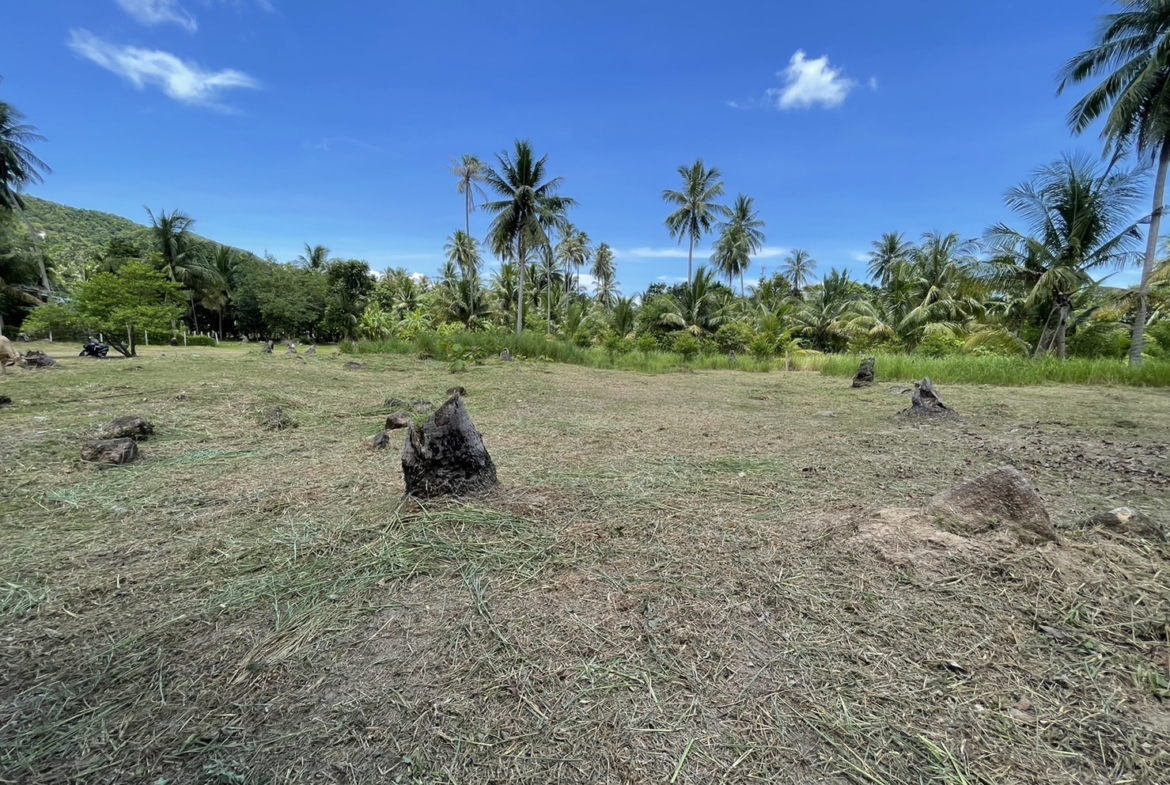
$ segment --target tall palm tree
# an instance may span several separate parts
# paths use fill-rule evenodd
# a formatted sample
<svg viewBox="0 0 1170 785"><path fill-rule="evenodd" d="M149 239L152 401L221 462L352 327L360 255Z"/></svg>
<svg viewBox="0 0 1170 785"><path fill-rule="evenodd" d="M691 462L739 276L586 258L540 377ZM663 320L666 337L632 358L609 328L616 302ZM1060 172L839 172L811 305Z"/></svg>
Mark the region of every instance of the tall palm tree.
<svg viewBox="0 0 1170 785"><path fill-rule="evenodd" d="M690 167L682 165L677 170L683 181L683 187L681 191L664 190L662 195L665 203L679 208L665 219L665 224L672 237L678 238L680 245L685 236L689 243L688 254L688 284L693 280L693 254L696 246L705 234L712 231L718 217L726 217L729 213L726 207L714 201L724 193L724 185L719 180L721 171L714 167L707 169L700 158Z"/></svg>
<svg viewBox="0 0 1170 785"><path fill-rule="evenodd" d="M37 250L42 290L46 295L52 290L38 236L24 213L24 203L19 193L30 184L40 184L43 180L42 174L51 173L51 169L33 153L29 146L30 143L46 141L33 126L22 123L25 115L10 104L0 101L0 209L19 213Z"/></svg>
<svg viewBox="0 0 1170 785"><path fill-rule="evenodd" d="M595 280L595 294L597 301L606 312L610 311L614 306L617 290L616 272L613 249L607 244L601 242L594 253L591 273Z"/></svg>
<svg viewBox="0 0 1170 785"><path fill-rule="evenodd" d="M517 140L511 153L506 151L497 155L498 168L488 168L483 180L502 199L484 204L484 208L495 214L489 229L493 250L499 257L514 259L518 265L517 336L523 332L524 277L528 251L548 243L548 230L564 226L566 211L577 204L574 199L556 195L564 179L559 177L545 180L548 156L537 159L528 140Z"/></svg>
<svg viewBox="0 0 1170 785"><path fill-rule="evenodd" d="M906 239L902 233L890 232L882 235L881 239L872 243L872 250L869 255L868 271L872 280L877 281L881 287L889 287L900 278L905 267L910 261L915 245Z"/></svg>
<svg viewBox="0 0 1170 785"><path fill-rule="evenodd" d="M570 224L564 228L562 239L557 246L557 253L565 269L565 285L568 292L575 295L579 291L576 282L576 277L581 267L589 263L593 256L593 252L588 235Z"/></svg>
<svg viewBox="0 0 1170 785"><path fill-rule="evenodd" d="M1022 233L999 223L986 235L993 257L989 263L991 279L1002 289L1026 288L1025 306L1048 305L1048 322L1055 315L1058 320L1051 336L1059 358L1066 357L1066 335L1071 311L1078 294L1096 285L1091 272L1104 267L1119 268L1136 260L1133 246L1141 237L1131 219L1133 207L1142 194L1138 172L1109 169L1103 173L1085 156L1067 156L1037 171L1031 179L1009 191L1005 203L1025 220L1028 226ZM1045 329L1036 348L1045 341Z"/></svg>
<svg viewBox="0 0 1170 785"><path fill-rule="evenodd" d="M480 184L486 182L488 167L476 156L472 154L465 154L458 159L452 158L452 164L446 168L458 179L458 193L465 197L466 234L470 235L470 213L475 211L474 197L476 193L486 200L487 196Z"/></svg>
<svg viewBox="0 0 1170 785"><path fill-rule="evenodd" d="M871 313L869 305L865 301L860 287L849 278L848 271L840 272L833 268L820 285L811 289L807 297L799 305L793 316L798 331L809 340L817 350L842 350L850 336L850 327L860 316Z"/></svg>
<svg viewBox="0 0 1170 785"><path fill-rule="evenodd" d="M941 325L956 333L965 324L985 313L986 282L978 276L978 263L975 256L978 246L974 241L962 240L957 233L944 234L933 232L925 234L914 251L910 268L907 297L911 307L898 327L904 337L923 337L931 325Z"/></svg>
<svg viewBox="0 0 1170 785"><path fill-rule="evenodd" d="M186 288L194 330L198 330L197 314L195 310L195 293L215 277L210 265L198 252L191 229L195 220L177 209L169 213L163 210L156 216L149 208L145 208L151 221L150 229L159 258L161 270L171 282L182 284Z"/></svg>
<svg viewBox="0 0 1170 785"><path fill-rule="evenodd" d="M297 257L296 263L308 269L316 271L321 271L328 266L330 259L330 250L322 245L311 246L309 243L304 243L304 253Z"/></svg>
<svg viewBox="0 0 1170 785"><path fill-rule="evenodd" d="M482 261L478 241L464 230L456 230L451 236L444 248L447 260L453 262L459 269L463 277L472 278L478 280Z"/></svg>
<svg viewBox="0 0 1170 785"><path fill-rule="evenodd" d="M780 270L780 274L792 284L792 296L799 298L807 284L810 276L816 267L816 262L806 250L796 249L786 257Z"/></svg>
<svg viewBox="0 0 1170 785"><path fill-rule="evenodd" d="M1067 120L1075 133L1082 133L1101 117L1106 117L1101 136L1107 141L1107 149L1116 155L1131 147L1144 159L1158 161L1138 300L1135 312L1130 355L1130 366L1140 365L1142 359L1151 281L1164 211L1166 178L1170 167L1170 3L1165 0L1124 0L1121 11L1104 16L1096 45L1072 58L1063 68L1058 93L1072 85L1099 76L1104 79L1073 107Z"/></svg>
<svg viewBox="0 0 1170 785"><path fill-rule="evenodd" d="M229 301L236 284L239 265L239 254L229 246L217 245L209 260L210 266L214 274L204 289L201 299L201 305L209 310L216 311L218 318L218 334L222 340L223 334L223 312Z"/></svg>
<svg viewBox="0 0 1170 785"><path fill-rule="evenodd" d="M754 199L739 193L730 211L730 219L719 226L721 233L711 260L728 278L730 285L737 274L740 278L741 288L741 297L745 296L743 273L750 265L752 255L759 252L765 240L763 230L765 223L754 209Z"/></svg>

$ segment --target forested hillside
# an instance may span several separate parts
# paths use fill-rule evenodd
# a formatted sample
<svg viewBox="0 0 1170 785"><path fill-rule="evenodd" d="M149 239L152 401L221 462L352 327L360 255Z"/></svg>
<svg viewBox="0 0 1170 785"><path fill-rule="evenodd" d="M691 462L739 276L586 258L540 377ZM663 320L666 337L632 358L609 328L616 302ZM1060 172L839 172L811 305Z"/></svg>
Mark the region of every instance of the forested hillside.
<svg viewBox="0 0 1170 785"><path fill-rule="evenodd" d="M80 280L87 265L92 262L96 254L107 248L111 239L120 238L142 247L150 246L150 234L148 228L129 219L109 213L72 207L25 195L26 214L36 231L44 233L43 245L46 256L50 259L59 276L66 280Z"/></svg>

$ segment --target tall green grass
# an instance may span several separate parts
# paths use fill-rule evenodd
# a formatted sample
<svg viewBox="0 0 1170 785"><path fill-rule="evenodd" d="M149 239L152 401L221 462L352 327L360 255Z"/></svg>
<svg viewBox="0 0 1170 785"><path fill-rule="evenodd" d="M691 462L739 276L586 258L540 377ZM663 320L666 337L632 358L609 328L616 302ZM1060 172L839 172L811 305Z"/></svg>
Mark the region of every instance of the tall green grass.
<svg viewBox="0 0 1170 785"><path fill-rule="evenodd" d="M876 376L878 380L914 381L927 377L939 383L987 384L1001 386L1027 386L1049 384L1119 385L1158 387L1170 387L1170 363L1163 360L1146 360L1138 369L1130 369L1124 360L1071 358L1063 361L1050 357L1034 358L960 355L938 358L915 355L883 355L876 356ZM851 355L807 355L798 359L802 369L819 371L830 376L854 376L860 359Z"/></svg>
<svg viewBox="0 0 1170 785"><path fill-rule="evenodd" d="M785 369L785 359L761 360L745 355L733 360L722 354L700 355L689 361L674 353L663 351L615 353L596 347L583 348L562 340L549 340L544 334L459 333L445 337L431 331L410 340L394 338L343 345L342 351L360 354L401 354L451 361L455 359L452 348L458 346L464 355L474 352L474 358L490 360L506 349L513 357L565 363L603 369L627 370L653 374L695 370L739 370L759 373ZM910 382L928 376L937 382L1018 386L1053 384L1120 385L1158 387L1170 387L1170 362L1150 359L1134 371L1123 360L1030 358L962 355L940 358L917 355L877 355L876 367L878 380ZM861 359L856 355L807 353L793 355L788 366L791 371L818 371L828 376L853 377Z"/></svg>

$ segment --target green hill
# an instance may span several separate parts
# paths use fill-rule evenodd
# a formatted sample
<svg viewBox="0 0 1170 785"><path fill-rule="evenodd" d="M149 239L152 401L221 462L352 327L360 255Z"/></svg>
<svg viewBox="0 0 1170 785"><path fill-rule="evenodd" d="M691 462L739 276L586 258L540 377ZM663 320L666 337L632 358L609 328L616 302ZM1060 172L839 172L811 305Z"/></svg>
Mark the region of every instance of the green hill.
<svg viewBox="0 0 1170 785"><path fill-rule="evenodd" d="M75 279L93 259L94 254L106 247L111 239L118 237L147 248L150 242L149 228L123 217L99 211L71 207L25 195L24 199L26 206L26 214L35 230L43 235L44 251L65 279Z"/></svg>
<svg viewBox="0 0 1170 785"><path fill-rule="evenodd" d="M106 248L111 240L116 238L130 242L145 249L151 246L151 235L148 227L118 215L99 211L72 207L25 195L26 214L35 230L43 235L43 247L46 255L64 280L78 280L96 254Z"/></svg>

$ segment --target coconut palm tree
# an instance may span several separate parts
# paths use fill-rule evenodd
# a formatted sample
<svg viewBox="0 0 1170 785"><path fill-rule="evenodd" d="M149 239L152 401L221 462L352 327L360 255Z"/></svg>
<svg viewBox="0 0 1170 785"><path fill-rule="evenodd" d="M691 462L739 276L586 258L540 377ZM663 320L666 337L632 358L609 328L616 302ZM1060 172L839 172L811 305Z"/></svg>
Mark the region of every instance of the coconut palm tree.
<svg viewBox="0 0 1170 785"><path fill-rule="evenodd" d="M465 154L458 159L452 158L452 164L446 168L458 179L458 193L465 197L466 234L470 235L470 215L475 209L474 197L477 193L486 201L487 195L480 184L486 181L488 167L476 156L472 154Z"/></svg>
<svg viewBox="0 0 1170 785"><path fill-rule="evenodd" d="M447 260L453 262L459 269L463 277L479 279L482 262L478 241L464 230L456 230L449 239L444 248Z"/></svg>
<svg viewBox="0 0 1170 785"><path fill-rule="evenodd" d="M713 264L728 276L729 286L737 274L740 278L741 288L741 297L745 296L743 273L750 265L752 255L759 252L765 240L763 230L765 222L758 217L758 213L754 208L754 199L740 193L736 199L730 211L729 221L719 224L721 234L712 257Z"/></svg>
<svg viewBox="0 0 1170 785"><path fill-rule="evenodd" d="M24 213L24 203L19 193L30 184L40 184L43 180L42 174L51 173L51 169L33 153L29 146L30 143L46 141L33 126L22 123L25 115L10 104L0 101L0 209L18 213L24 222L37 251L42 291L46 295L52 290L38 237Z"/></svg>
<svg viewBox="0 0 1170 785"><path fill-rule="evenodd" d="M793 314L796 329L818 350L839 350L844 348L851 334L851 327L860 316L870 315L871 309L864 299L862 288L849 278L848 271L840 272L833 268L820 285L812 288Z"/></svg>
<svg viewBox="0 0 1170 785"><path fill-rule="evenodd" d="M694 279L687 285L678 287L671 298L672 308L660 317L660 323L664 326L685 329L697 338L717 330L725 319L721 312L717 298L717 290L723 287L715 281L715 273L701 264L696 271Z"/></svg>
<svg viewBox="0 0 1170 785"><path fill-rule="evenodd" d="M790 282L792 287L792 296L800 298L811 274L816 268L816 262L806 250L796 249L786 257L780 270L780 274Z"/></svg>
<svg viewBox="0 0 1170 785"><path fill-rule="evenodd" d="M1164 210L1167 173L1170 169L1170 4L1164 0L1124 0L1121 11L1104 16L1096 45L1074 57L1063 68L1058 93L1071 86L1099 76L1104 78L1072 108L1067 119L1075 134L1083 132L1101 117L1105 118L1102 134L1109 150L1116 156L1131 147L1144 159L1157 162L1153 199L1131 342L1130 363L1134 367L1142 361L1151 279L1155 267L1157 246Z"/></svg>
<svg viewBox="0 0 1170 785"><path fill-rule="evenodd" d="M693 280L693 256L695 248L705 234L713 230L717 218L729 216L729 210L714 201L724 193L724 184L718 181L722 173L715 167L707 169L700 158L690 167L682 165L677 170L683 181L683 187L681 191L664 190L662 195L665 203L679 208L665 219L665 224L672 237L678 238L680 245L685 237L688 241L688 284Z"/></svg>
<svg viewBox="0 0 1170 785"><path fill-rule="evenodd" d="M593 263L590 271L595 280L595 295L599 304L607 312L613 308L617 292L616 271L613 250L607 243L600 243L593 256Z"/></svg>
<svg viewBox="0 0 1170 785"><path fill-rule="evenodd" d="M962 326L986 312L984 299L988 292L986 282L978 276L978 264L975 254L978 249L977 242L961 239L957 233L944 234L934 232L925 234L913 253L908 278L906 296L910 308L899 326L900 333L908 339L924 337L926 328L939 323L957 334Z"/></svg>
<svg viewBox="0 0 1170 785"><path fill-rule="evenodd" d="M330 262L330 250L322 245L310 246L310 243L304 243L304 253L297 257L296 263L308 269L316 271L322 271Z"/></svg>
<svg viewBox="0 0 1170 785"><path fill-rule="evenodd" d="M557 245L557 254L565 270L565 288L570 297L566 298L566 308L572 302L573 296L578 294L577 275L581 267L589 263L593 256L593 251L587 234L570 224L562 231L562 239Z"/></svg>
<svg viewBox="0 0 1170 785"><path fill-rule="evenodd" d="M884 288L892 285L902 277L906 266L909 262L914 250L914 244L906 239L902 233L890 232L882 235L881 239L872 243L872 250L869 255L868 271L871 278Z"/></svg>
<svg viewBox="0 0 1170 785"><path fill-rule="evenodd" d="M545 180L548 156L537 159L528 140L517 140L511 153L506 151L497 155L498 168L488 168L483 180L502 199L486 203L483 207L495 215L489 229L493 251L500 257L515 260L518 266L517 296L517 335L522 334L525 287L525 268L529 252L549 242L548 231L565 225L567 210L576 205L575 200L556 195L564 179L559 177Z"/></svg>
<svg viewBox="0 0 1170 785"><path fill-rule="evenodd" d="M149 208L145 208L151 221L150 229L158 255L160 268L170 281L186 286L193 327L198 332L198 321L195 309L196 293L215 281L216 273L200 253L191 230L195 220L177 209L168 214L164 209L156 216Z"/></svg>
<svg viewBox="0 0 1170 785"><path fill-rule="evenodd" d="M1030 179L1008 192L1005 203L1026 221L1026 230L1018 231L999 223L986 233L992 256L988 269L992 282L1002 290L1026 289L1025 306L1045 305L1047 311L1046 328L1055 315L1057 323L1050 334L1057 354L1062 360L1066 354L1066 336L1070 314L1079 293L1097 285L1091 273L1102 268L1120 268L1137 260L1134 245L1141 237L1131 218L1136 201L1142 196L1139 172L1109 168L1102 172L1087 157L1069 156L1038 170ZM1043 330L1037 350L1050 332Z"/></svg>

